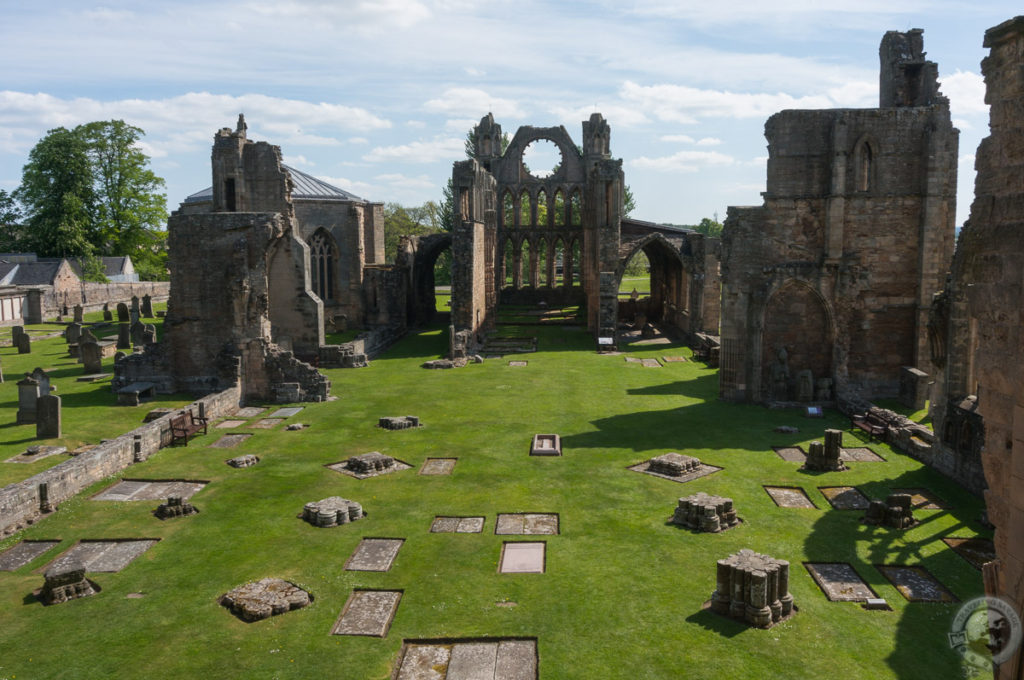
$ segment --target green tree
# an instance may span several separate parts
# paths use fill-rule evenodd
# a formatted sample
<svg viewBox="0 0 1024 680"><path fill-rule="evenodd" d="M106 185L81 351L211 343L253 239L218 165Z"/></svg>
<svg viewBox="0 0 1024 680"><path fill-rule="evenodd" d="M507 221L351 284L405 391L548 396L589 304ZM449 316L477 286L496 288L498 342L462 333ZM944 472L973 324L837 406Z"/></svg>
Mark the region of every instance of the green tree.
<svg viewBox="0 0 1024 680"><path fill-rule="evenodd" d="M94 247L102 255L129 255L140 271L150 275L165 259L165 241L163 227L167 220L166 197L162 191L165 181L149 170L149 158L139 148L139 142L144 133L142 129L127 124L121 120L93 122L78 126L75 130L87 143L96 200L95 222L92 230Z"/></svg>
<svg viewBox="0 0 1024 680"><path fill-rule="evenodd" d="M442 230L438 218L438 208L436 203L429 201L422 206L412 207L406 207L396 203L386 203L384 207L384 237L386 258L388 262L393 262L397 253L400 236L413 236L437 233Z"/></svg>
<svg viewBox="0 0 1024 680"><path fill-rule="evenodd" d="M472 159L476 158L476 127L473 127L467 132L464 144L464 148L467 159ZM500 154L504 154L510 142L510 138L507 132L502 133Z"/></svg>
<svg viewBox="0 0 1024 680"><path fill-rule="evenodd" d="M693 228L698 232L711 237L720 237L724 228L722 223L719 222L715 219L707 218L703 218L700 223Z"/></svg>
<svg viewBox="0 0 1024 680"><path fill-rule="evenodd" d="M24 245L41 256L80 256L92 253L91 236L96 199L94 193L88 146L82 135L62 127L50 130L30 151L28 162L23 169L22 183L14 195L24 208L26 213Z"/></svg>
<svg viewBox="0 0 1024 680"><path fill-rule="evenodd" d="M24 237L22 225L23 216L19 205L14 196L4 190L0 190L0 252L18 252L24 249L21 244Z"/></svg>
<svg viewBox="0 0 1024 680"><path fill-rule="evenodd" d="M629 185L625 185L623 192L623 217L630 217L636 207L634 196Z"/></svg>

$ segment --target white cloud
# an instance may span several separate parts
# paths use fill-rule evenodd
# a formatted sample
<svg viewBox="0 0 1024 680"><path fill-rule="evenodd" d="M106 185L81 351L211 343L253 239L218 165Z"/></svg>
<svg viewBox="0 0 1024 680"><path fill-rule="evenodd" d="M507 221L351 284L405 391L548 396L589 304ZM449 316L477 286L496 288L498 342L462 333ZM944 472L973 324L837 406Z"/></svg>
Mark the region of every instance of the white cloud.
<svg viewBox="0 0 1024 680"><path fill-rule="evenodd" d="M673 143L684 143L691 144L695 142L694 138L688 135L676 134L671 135L664 135L659 138L661 141Z"/></svg>
<svg viewBox="0 0 1024 680"><path fill-rule="evenodd" d="M781 110L797 108L814 109L833 108L835 104L830 97L824 95L797 97L783 93L738 93L716 90L704 90L683 85L665 84L645 86L626 80L620 91L622 98L633 102L637 108L649 112L659 120L677 123L693 123L702 118L730 118L734 119L757 118L766 118Z"/></svg>
<svg viewBox="0 0 1024 680"><path fill-rule="evenodd" d="M286 155L283 160L287 164L292 166L311 167L317 165L308 159L303 155Z"/></svg>
<svg viewBox="0 0 1024 680"><path fill-rule="evenodd" d="M428 112L450 114L464 114L478 112L481 117L489 112L499 117L522 118L526 116L526 112L515 100L493 96L483 90L475 88L449 88L442 93L441 97L429 100L423 104L423 109Z"/></svg>
<svg viewBox="0 0 1024 680"><path fill-rule="evenodd" d="M357 137L351 137L347 140L349 144L355 144L360 145L369 143L369 140L364 137L355 136Z"/></svg>
<svg viewBox="0 0 1024 680"><path fill-rule="evenodd" d="M465 67L464 70L467 75L474 77L482 77L488 73L484 70L471 67Z"/></svg>
<svg viewBox="0 0 1024 680"><path fill-rule="evenodd" d="M733 165L737 162L733 157L714 151L700 151L684 150L664 157L652 158L641 156L631 161L630 165L639 168L647 168L660 171L670 171L693 172L703 167L714 166L726 166Z"/></svg>
<svg viewBox="0 0 1024 680"><path fill-rule="evenodd" d="M376 147L362 157L367 162L389 162L430 163L447 160L458 160L464 157L464 140L460 138L446 137L441 137L426 141L416 141L400 145Z"/></svg>
<svg viewBox="0 0 1024 680"><path fill-rule="evenodd" d="M287 20L307 20L375 33L394 27L405 29L410 28L430 17L432 13L427 6L418 0L359 0L355 2L336 2L332 0L289 0L269 3L265 2L256 2L249 4L248 9L256 13L271 17L278 17Z"/></svg>
<svg viewBox="0 0 1024 680"><path fill-rule="evenodd" d="M374 185L362 181L352 180L342 177L318 176L318 179L343 189L360 197L372 200L372 195L378 189Z"/></svg>
<svg viewBox="0 0 1024 680"><path fill-rule="evenodd" d="M957 70L954 74L940 78L941 92L949 98L952 115L960 117L975 115L988 115L988 106L985 102L985 86L983 77L976 73Z"/></svg>
<svg viewBox="0 0 1024 680"><path fill-rule="evenodd" d="M721 139L710 137L706 137L697 141L696 145L701 147L714 146L720 145L723 141Z"/></svg>
<svg viewBox="0 0 1024 680"><path fill-rule="evenodd" d="M394 187L405 189L433 189L437 188L437 183L424 174L412 177L399 173L389 173L385 174L377 175L373 178L378 181Z"/></svg>
<svg viewBox="0 0 1024 680"><path fill-rule="evenodd" d="M578 126L583 121L588 120L593 113L600 112L611 125L625 127L634 127L649 122L648 117L636 106L630 103L606 103L608 102L576 107L560 106L551 106L550 111L559 117L568 126Z"/></svg>
<svg viewBox="0 0 1024 680"><path fill-rule="evenodd" d="M474 128L479 122L479 120L469 119L449 119L445 121L444 126L446 130L463 134Z"/></svg>
<svg viewBox="0 0 1024 680"><path fill-rule="evenodd" d="M414 120L409 120L404 124L411 128L417 129L421 129L427 126L424 121Z"/></svg>

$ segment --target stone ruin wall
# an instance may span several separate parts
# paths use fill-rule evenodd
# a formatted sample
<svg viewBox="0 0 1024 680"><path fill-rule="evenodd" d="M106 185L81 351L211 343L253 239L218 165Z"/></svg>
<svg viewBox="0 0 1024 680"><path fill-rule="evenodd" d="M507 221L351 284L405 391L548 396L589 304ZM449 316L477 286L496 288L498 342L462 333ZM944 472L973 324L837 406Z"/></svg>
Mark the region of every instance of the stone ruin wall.
<svg viewBox="0 0 1024 680"><path fill-rule="evenodd" d="M914 366L934 375L927 344L928 309L933 294L943 283L953 248L958 132L951 124L947 101L933 89L916 87L918 98L910 102L881 100L882 108L861 110L785 111L771 117L765 126L769 149L767 190L763 207L729 209L722 245L722 348L721 397L734 400L785 401L793 399L793 374L809 368L816 378L833 378L835 392L854 392L867 398L897 395L901 366ZM884 73L902 70L892 65L892 53L902 54L900 64L924 65L918 32L885 34L880 52ZM790 387L785 395L772 393L771 366L781 345L789 352ZM902 51L909 39L916 52Z"/></svg>
<svg viewBox="0 0 1024 680"><path fill-rule="evenodd" d="M950 284L946 291L948 310L946 343L938 342L939 356L949 360L933 401L937 437L957 436L963 432L946 433L947 424L963 425L972 405L963 398L974 395L978 417L970 437L984 442L975 455L969 448L960 457L979 456L988 486L985 496L988 518L995 526L996 562L984 566L986 592L1008 598L1019 613L1024 609L1024 393L1024 187L1020 182L1024 174L1024 17L1018 17L987 31L984 44L991 52L981 65L987 88L986 101L990 106L990 135L981 142L976 157L977 178L970 218L961 232ZM1000 680L1020 680L1024 675L1021 650L1012 659L1000 665L995 676Z"/></svg>
<svg viewBox="0 0 1024 680"><path fill-rule="evenodd" d="M25 324L42 323L43 319L62 314L65 304L69 311L77 304L81 304L85 312L99 310L108 303L112 312L119 302L129 304L133 296L141 298L146 295L150 295L154 302L165 301L169 298L169 282L117 282L105 283L76 281L71 285L64 285L60 287L37 287L26 292Z"/></svg>
<svg viewBox="0 0 1024 680"><path fill-rule="evenodd" d="M481 334L494 326L497 303L495 272L496 246L496 181L475 159L454 163L453 175L454 228L452 238L452 277L451 322L457 331L467 331L470 336L470 345L474 347L481 341Z"/></svg>
<svg viewBox="0 0 1024 680"><path fill-rule="evenodd" d="M240 405L240 392L237 386L205 397L183 408L98 445L94 448L20 482L9 485L0 490L0 537L13 533L41 516L40 484L46 484L48 501L55 506L71 498L90 485L117 474L132 464L146 460L160 449L170 444L170 420L180 411L189 409L198 414L201 403L208 419L212 421L235 412Z"/></svg>

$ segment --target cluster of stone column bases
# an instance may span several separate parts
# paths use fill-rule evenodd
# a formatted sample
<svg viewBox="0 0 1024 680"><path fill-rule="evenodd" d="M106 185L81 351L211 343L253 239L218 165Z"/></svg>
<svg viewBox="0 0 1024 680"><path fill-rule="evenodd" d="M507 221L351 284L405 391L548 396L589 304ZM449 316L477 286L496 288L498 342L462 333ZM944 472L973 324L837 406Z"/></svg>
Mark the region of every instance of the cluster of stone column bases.
<svg viewBox="0 0 1024 680"><path fill-rule="evenodd" d="M308 606L313 600L312 594L285 580L274 578L266 578L261 580L244 584L230 591L221 598L220 603L241 619L248 622L264 619Z"/></svg>
<svg viewBox="0 0 1024 680"><path fill-rule="evenodd" d="M327 528L347 524L365 517L362 507L359 503L336 496L332 496L316 502L307 503L304 507L301 518L316 527Z"/></svg>
<svg viewBox="0 0 1024 680"><path fill-rule="evenodd" d="M191 503L185 500L180 496L170 496L165 503L159 505L154 515L160 519L166 519L176 517L183 517L198 513L198 509Z"/></svg>
<svg viewBox="0 0 1024 680"><path fill-rule="evenodd" d="M897 493L888 495L885 501L875 500L871 501L865 516L862 520L865 524L883 526L898 529L906 529L917 523L913 516L913 503L911 494L903 493Z"/></svg>
<svg viewBox="0 0 1024 680"><path fill-rule="evenodd" d="M847 469L846 465L840 460L842 444L842 430L825 429L825 442L812 441L809 445L807 454L803 469L811 471L842 471Z"/></svg>
<svg viewBox="0 0 1024 680"><path fill-rule="evenodd" d="M697 531L715 533L737 526L740 521L734 508L732 499L708 494L701 491L694 495L678 499L678 504L674 512L671 522Z"/></svg>
<svg viewBox="0 0 1024 680"><path fill-rule="evenodd" d="M717 562L717 586L711 597L711 611L762 628L767 628L787 618L797 610L789 590L789 562L758 553L748 549L743 550Z"/></svg>
<svg viewBox="0 0 1024 680"><path fill-rule="evenodd" d="M44 574L45 582L40 594L40 598L46 605L63 603L73 599L90 596L99 592L99 587L87 579L85 566L79 562L72 561L68 562L61 562L49 568Z"/></svg>

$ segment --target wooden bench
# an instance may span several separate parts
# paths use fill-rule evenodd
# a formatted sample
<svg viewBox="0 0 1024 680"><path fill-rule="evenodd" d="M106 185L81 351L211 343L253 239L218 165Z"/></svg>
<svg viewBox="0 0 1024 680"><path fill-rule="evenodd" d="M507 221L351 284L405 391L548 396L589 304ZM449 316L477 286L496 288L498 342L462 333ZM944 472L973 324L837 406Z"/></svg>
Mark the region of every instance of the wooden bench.
<svg viewBox="0 0 1024 680"><path fill-rule="evenodd" d="M870 440L880 439L884 441L889 428L889 423L884 419L869 412L870 413L855 415L851 417L851 422L852 426L862 430L869 435Z"/></svg>
<svg viewBox="0 0 1024 680"><path fill-rule="evenodd" d="M194 416L190 409L170 419L171 437L171 446L177 442L182 440L187 447L189 438L201 430L203 434L207 434L207 418L200 416Z"/></svg>

